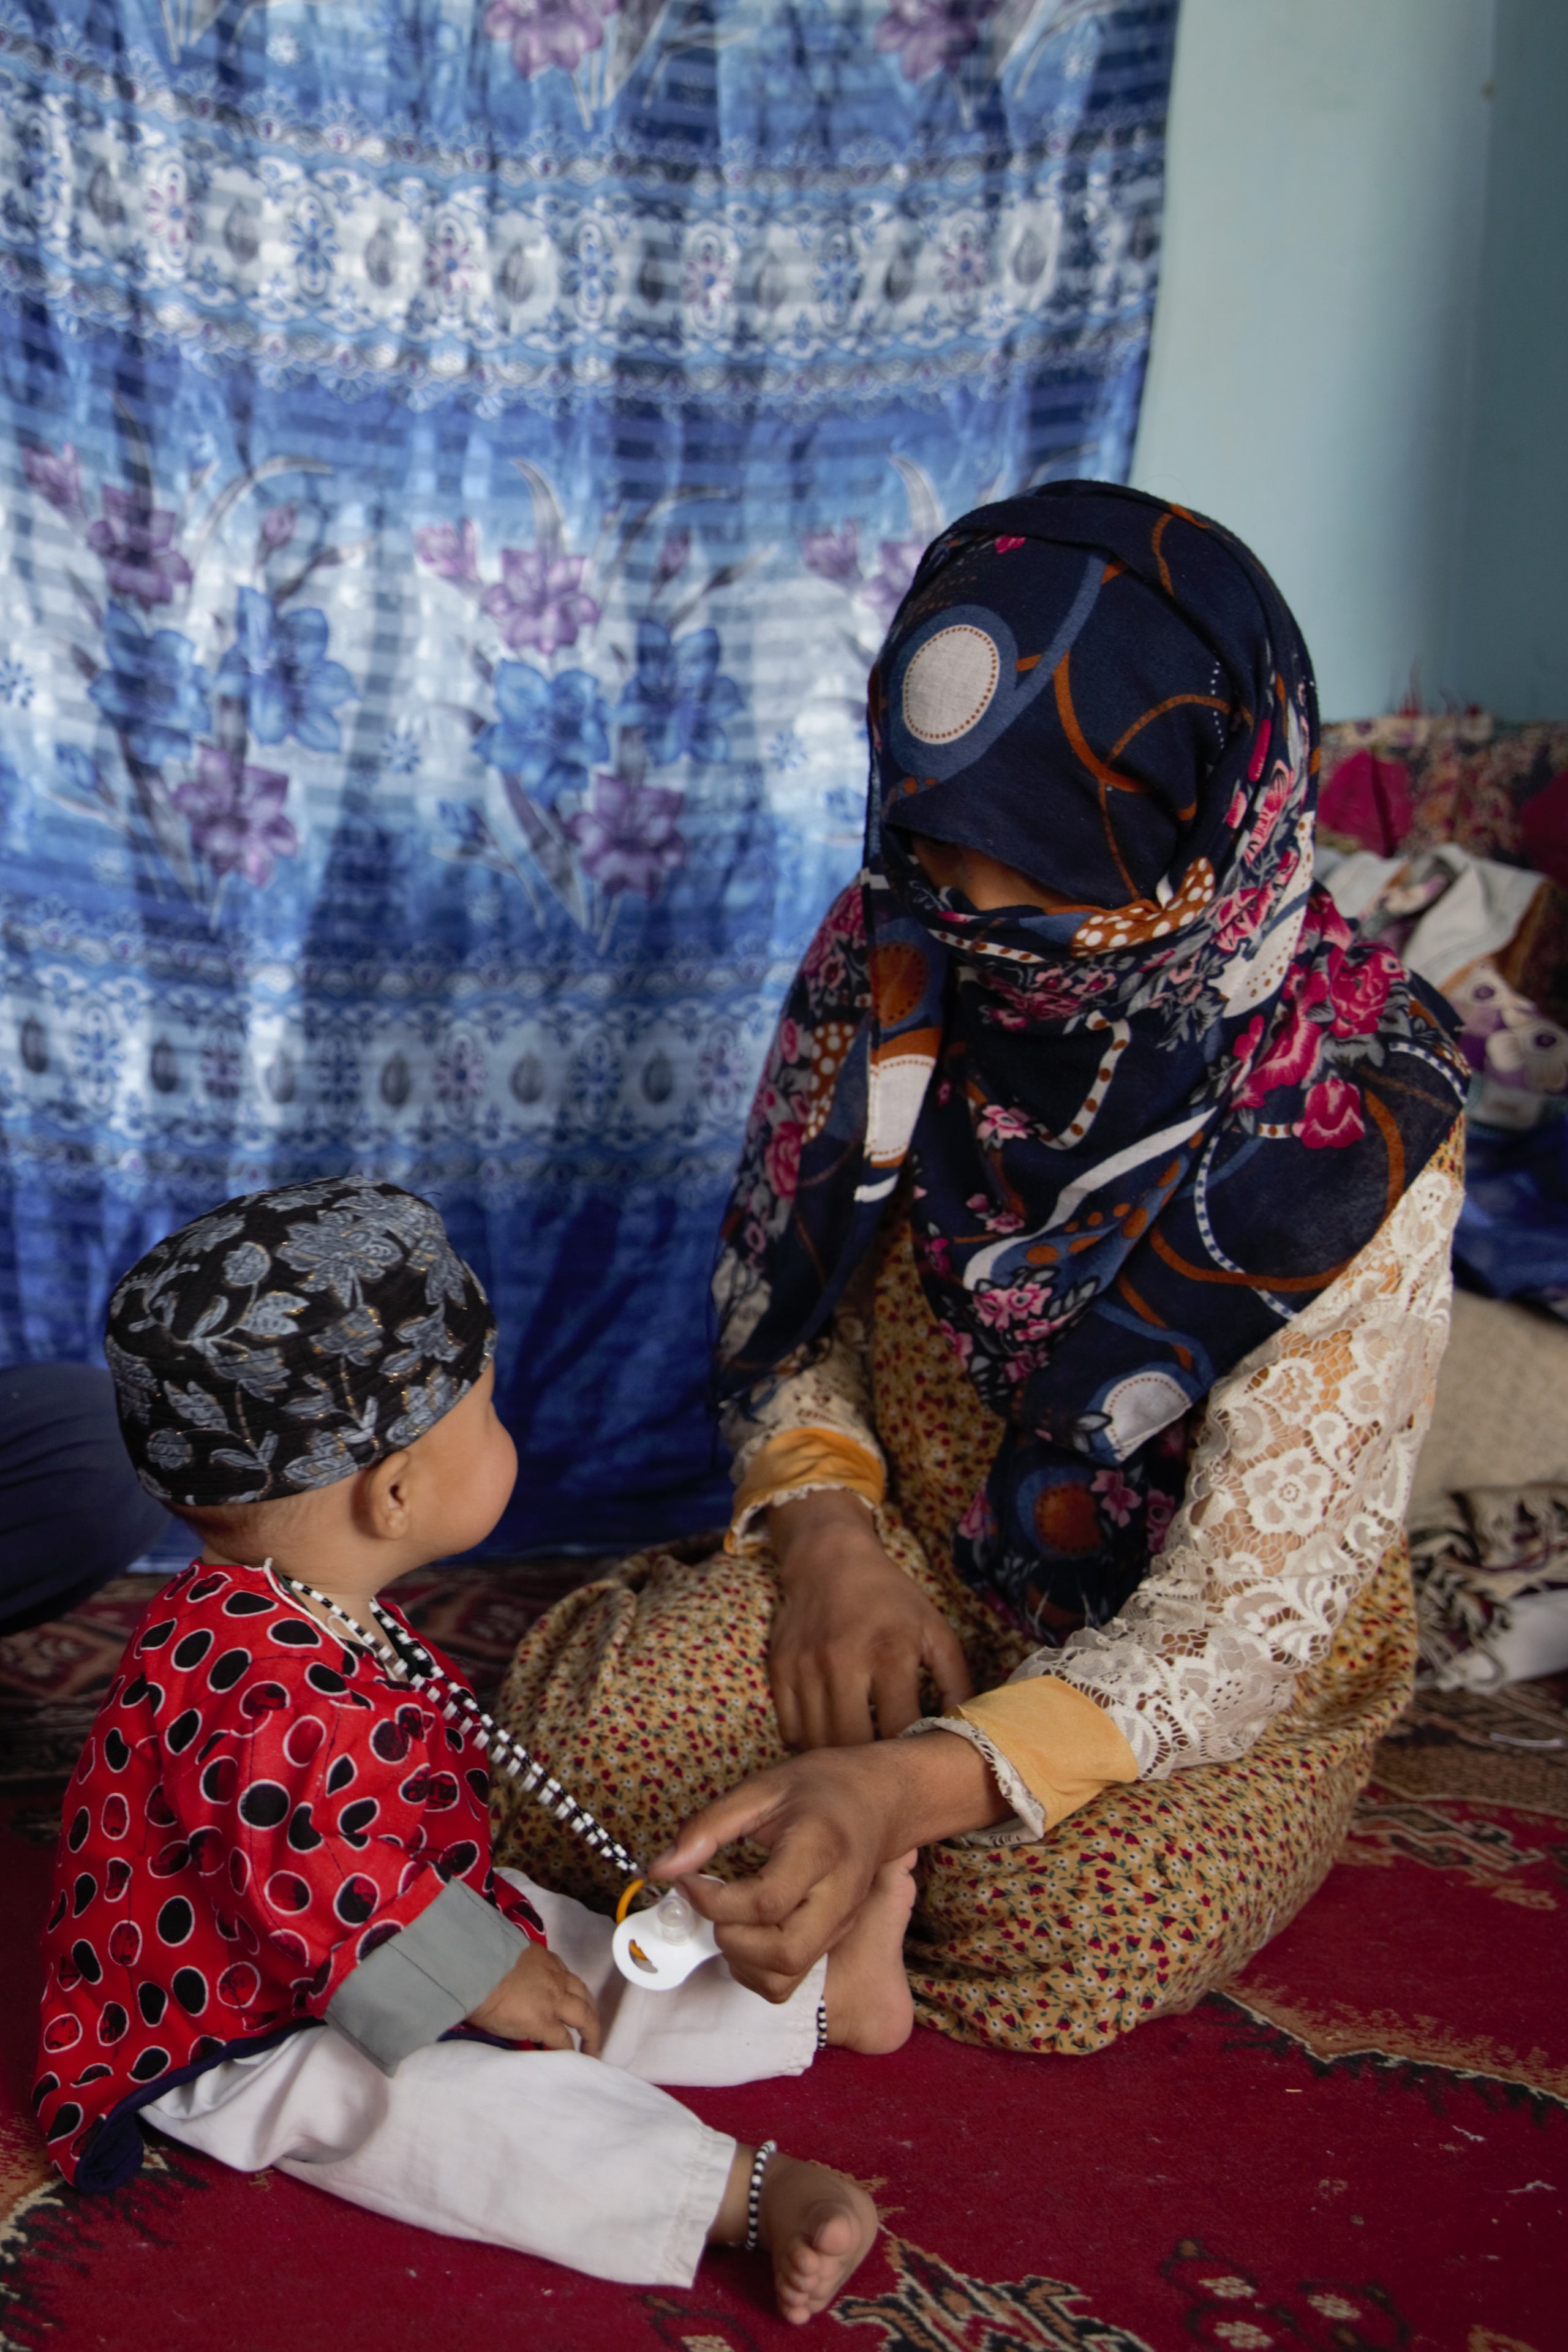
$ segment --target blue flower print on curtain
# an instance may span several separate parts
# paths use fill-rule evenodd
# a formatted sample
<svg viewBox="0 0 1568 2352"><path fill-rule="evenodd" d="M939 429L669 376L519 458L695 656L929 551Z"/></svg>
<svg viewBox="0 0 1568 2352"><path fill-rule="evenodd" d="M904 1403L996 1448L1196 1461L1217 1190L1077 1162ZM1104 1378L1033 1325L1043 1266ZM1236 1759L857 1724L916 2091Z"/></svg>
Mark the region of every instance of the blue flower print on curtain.
<svg viewBox="0 0 1568 2352"><path fill-rule="evenodd" d="M549 807L563 793L584 789L590 763L608 758L607 709L594 677L578 669L551 678L524 663L505 660L493 674L494 698L500 716L479 732L474 747L481 760L501 771L510 791L521 782L537 800Z"/></svg>
<svg viewBox="0 0 1568 2352"><path fill-rule="evenodd" d="M246 761L247 736L269 746L291 737L313 751L337 751L342 735L332 709L356 692L346 668L327 656L329 625L321 610L289 604L317 564L337 560L330 548L288 575L295 510L273 508L259 525L253 559L268 587L234 586L228 617L193 605L196 577L181 542L181 515L154 504L148 489L86 480L75 445L23 444L22 473L82 551L81 571L68 572L75 603L69 653L120 755L104 768L76 743L57 744L55 797L114 828L215 922L228 876L265 886L280 858L297 856L300 837L286 810L289 774ZM167 616L232 638L211 672L199 658L195 635L164 621ZM144 436L121 408L137 472L151 476L151 455ZM237 504L252 486L243 474L223 487L214 509ZM101 595L90 577L100 567Z"/></svg>
<svg viewBox="0 0 1568 2352"><path fill-rule="evenodd" d="M435 1197L499 1309L498 1397L521 1445L519 1489L497 1545L632 1542L715 1522L727 1493L705 1409L707 1284L716 1226L773 1013L813 923L860 854L865 673L927 539L965 506L1051 475L1126 472L1153 300L1173 0L57 0L41 16L0 5L0 427L7 482L0 519L0 1361L94 1354L111 1279L163 1231L236 1191L349 1169L384 1173Z"/></svg>
<svg viewBox="0 0 1568 2352"><path fill-rule="evenodd" d="M324 613L310 606L284 613L272 596L249 587L239 588L234 644L225 654L217 674L217 690L244 704L249 728L260 743L274 745L290 735L312 750L336 751L342 740L334 708L353 694L353 681L341 664L327 658L328 625Z"/></svg>
<svg viewBox="0 0 1568 2352"><path fill-rule="evenodd" d="M619 893L652 901L687 856L687 841L677 824L685 793L646 782L647 767L685 761L699 768L730 761L730 744L721 720L741 714L744 700L735 680L721 672L721 636L713 626L692 629L675 641L665 621L605 609L583 585L591 558L564 551L563 515L549 480L535 466L518 462L529 488L535 545L500 548L492 562L484 555L478 519L466 515L416 530L414 545L421 566L460 593L472 610L463 643L473 698L466 709L475 758L497 771L522 854L510 856L480 806L448 800L443 820L458 850L510 876L531 896L542 885L576 927L605 945ZM690 560L689 532L667 542L648 593L655 603L673 588ZM626 683L613 707L595 674L574 664L584 633ZM498 656L500 647L532 650L554 667ZM606 569L611 579L625 569L625 537Z"/></svg>
<svg viewBox="0 0 1568 2352"><path fill-rule="evenodd" d="M170 627L150 632L125 608L110 604L98 617L101 634L101 661L89 690L92 699L117 730L128 759L153 770L189 753L192 739L210 726L207 674L195 659L192 641Z"/></svg>
<svg viewBox="0 0 1568 2352"><path fill-rule="evenodd" d="M618 712L627 724L641 730L649 757L661 766L685 755L702 765L729 756L723 721L740 711L742 698L734 680L719 673L720 642L712 627L692 631L676 641L663 623L647 617L638 624L635 674L622 697Z"/></svg>

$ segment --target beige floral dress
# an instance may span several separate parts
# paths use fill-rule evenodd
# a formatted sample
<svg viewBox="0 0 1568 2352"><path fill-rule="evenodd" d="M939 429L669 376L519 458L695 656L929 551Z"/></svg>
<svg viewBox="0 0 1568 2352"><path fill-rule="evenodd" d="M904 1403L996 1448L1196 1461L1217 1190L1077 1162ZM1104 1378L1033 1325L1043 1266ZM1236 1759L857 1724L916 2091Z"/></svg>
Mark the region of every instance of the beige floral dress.
<svg viewBox="0 0 1568 2352"><path fill-rule="evenodd" d="M1342 1276L1211 1391L1193 1447L1184 1499L1143 1582L1115 1621L1042 1650L990 1612L953 1572L950 1537L985 1476L999 1434L926 1307L900 1203L890 1211L877 1261L818 1360L762 1388L730 1416L740 1499L725 1549L647 1551L556 1605L522 1642L503 1692L502 1717L631 1850L649 1856L705 1801L783 1758L765 1667L776 1590L764 1535L766 1505L820 1486L847 1486L873 1507L886 1548L959 1632L980 1698L916 1734L967 1737L984 1750L1015 1815L1007 1825L928 1849L905 1959L922 2021L959 2038L1024 2050L1091 2052L1150 2016L1185 2007L1235 1972L1296 1913L1331 1867L1376 1744L1407 1701L1416 1646L1403 1515L1448 1325L1448 1245L1463 1188L1457 1131ZM539 1809L502 1786L495 1796L499 1857L605 1908L618 1885Z"/></svg>

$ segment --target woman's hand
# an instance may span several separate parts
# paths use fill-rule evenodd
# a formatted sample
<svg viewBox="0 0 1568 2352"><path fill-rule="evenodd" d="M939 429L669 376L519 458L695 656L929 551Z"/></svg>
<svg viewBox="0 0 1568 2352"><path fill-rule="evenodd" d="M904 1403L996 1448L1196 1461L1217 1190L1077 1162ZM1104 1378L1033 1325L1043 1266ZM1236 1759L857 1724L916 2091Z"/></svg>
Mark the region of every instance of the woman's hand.
<svg viewBox="0 0 1568 2352"><path fill-rule="evenodd" d="M585 2054L598 2055L602 2036L595 2003L586 1986L543 1946L530 1943L502 1979L465 2021L508 2041L532 2042L550 2049L572 2049L574 2030Z"/></svg>
<svg viewBox="0 0 1568 2352"><path fill-rule="evenodd" d="M884 1550L865 1505L848 1492L827 1489L772 1508L768 1528L782 1592L770 1643L769 1673L780 1731L786 1745L802 1749L856 1746L895 1736L921 1715L921 1670L929 1670L947 1707L971 1696L973 1687L961 1645L947 1622Z"/></svg>
<svg viewBox="0 0 1568 2352"><path fill-rule="evenodd" d="M650 1876L681 1880L693 1905L714 1922L720 1947L738 1980L772 2000L782 2000L854 1920L880 1866L910 1848L1006 1819L1008 1811L983 1754L963 1738L935 1730L914 1739L803 1755L749 1780L704 1809L685 1826L675 1844L650 1865ZM728 1884L697 1876L719 1848L749 1837L771 1851L765 1868L753 1877Z"/></svg>

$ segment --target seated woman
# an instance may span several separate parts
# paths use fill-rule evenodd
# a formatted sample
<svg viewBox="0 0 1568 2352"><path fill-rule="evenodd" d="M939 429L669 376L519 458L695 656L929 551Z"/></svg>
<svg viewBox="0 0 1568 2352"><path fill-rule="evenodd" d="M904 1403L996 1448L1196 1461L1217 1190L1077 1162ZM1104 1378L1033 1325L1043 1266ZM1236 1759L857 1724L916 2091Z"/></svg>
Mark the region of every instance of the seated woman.
<svg viewBox="0 0 1568 2352"><path fill-rule="evenodd" d="M1015 2048L1084 2052L1225 1980L1290 1918L1329 1870L1373 1752L1410 1692L1415 1638L1402 1514L1447 1330L1464 1079L1438 1000L1382 949L1358 942L1311 877L1318 720L1307 653L1262 567L1222 529L1131 491L1068 482L969 514L930 549L870 678L871 785L865 872L828 912L789 996L756 1098L717 1275L721 1378L740 1492L724 1552L695 1562L653 1552L561 1602L522 1643L506 1692L510 1724L618 1833L670 1875L742 1839L730 1885L697 1890L738 1973L779 1998L839 1933L879 1865L924 1846L906 1960L920 2017L946 2033ZM604 1904L561 1832L500 1791L504 1859Z"/></svg>

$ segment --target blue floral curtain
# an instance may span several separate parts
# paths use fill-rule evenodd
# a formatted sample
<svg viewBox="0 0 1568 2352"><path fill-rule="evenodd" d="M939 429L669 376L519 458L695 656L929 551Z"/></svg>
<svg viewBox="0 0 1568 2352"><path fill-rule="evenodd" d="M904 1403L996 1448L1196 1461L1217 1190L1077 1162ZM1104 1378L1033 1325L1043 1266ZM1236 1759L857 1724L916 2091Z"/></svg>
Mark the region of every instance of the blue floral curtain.
<svg viewBox="0 0 1568 2352"><path fill-rule="evenodd" d="M858 857L865 669L927 537L975 500L1055 475L1126 472L1152 307L1174 0L14 0L0 5L0 1360L93 1356L112 1277L166 1229L223 1196L310 1172L374 1170L434 1196L497 1300L501 1391L523 1464L502 1543L609 1543L710 1521L721 1503L704 1398L707 1277L717 1221L773 1009L814 919Z"/></svg>

